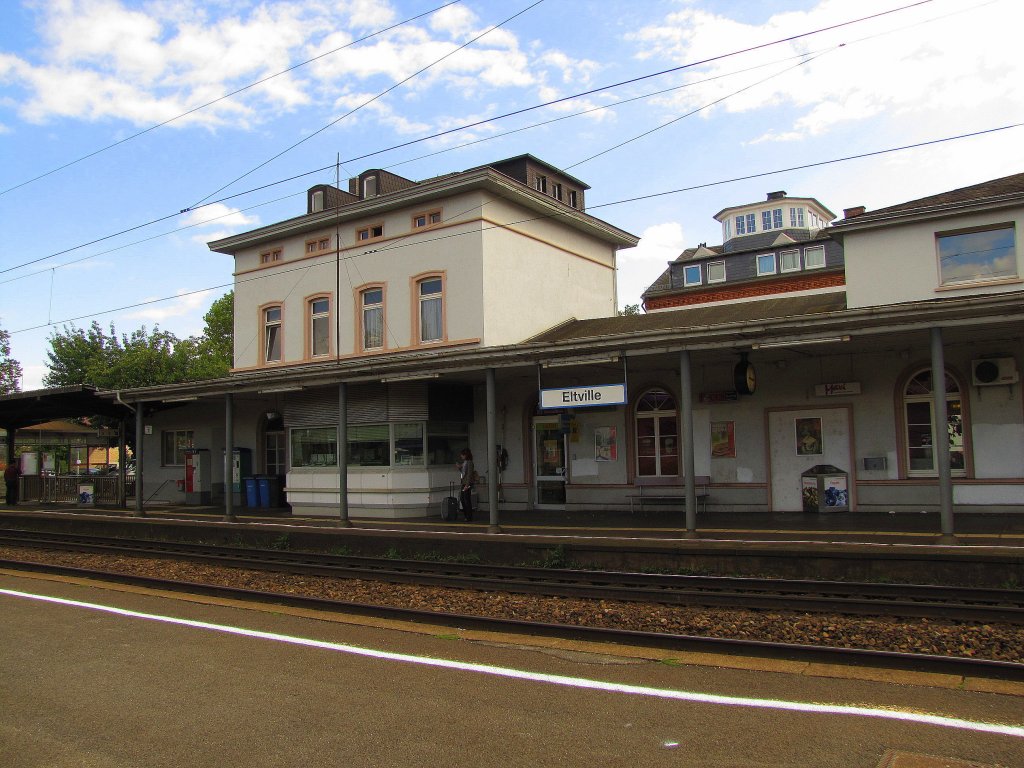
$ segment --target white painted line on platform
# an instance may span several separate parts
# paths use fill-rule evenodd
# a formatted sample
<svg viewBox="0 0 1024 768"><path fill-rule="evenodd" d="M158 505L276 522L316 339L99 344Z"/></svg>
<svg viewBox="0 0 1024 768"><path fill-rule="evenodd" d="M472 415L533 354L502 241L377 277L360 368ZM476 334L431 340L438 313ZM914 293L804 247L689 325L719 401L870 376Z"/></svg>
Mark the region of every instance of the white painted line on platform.
<svg viewBox="0 0 1024 768"><path fill-rule="evenodd" d="M576 688L716 705L779 710L813 714L859 716L1024 738L1024 727L997 723L986 723L909 711L730 696L623 684L558 675L553 675L501 667L381 651L349 645L141 612L69 599L0 588L0 594L20 598L97 611L115 615L217 632L339 652L378 659L489 675Z"/></svg>

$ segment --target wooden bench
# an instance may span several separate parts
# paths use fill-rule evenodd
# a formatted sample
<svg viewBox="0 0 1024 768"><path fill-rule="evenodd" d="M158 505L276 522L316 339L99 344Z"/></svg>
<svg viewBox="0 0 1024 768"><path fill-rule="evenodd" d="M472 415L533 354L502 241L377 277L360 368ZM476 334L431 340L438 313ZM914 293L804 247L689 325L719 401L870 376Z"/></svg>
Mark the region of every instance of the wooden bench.
<svg viewBox="0 0 1024 768"><path fill-rule="evenodd" d="M639 485L639 493L629 495L630 507L630 513L634 511L635 505L642 509L645 504L668 504L677 503L685 506L686 492L686 486ZM709 495L710 476L695 476L695 496L701 506L701 511L706 511L706 502Z"/></svg>

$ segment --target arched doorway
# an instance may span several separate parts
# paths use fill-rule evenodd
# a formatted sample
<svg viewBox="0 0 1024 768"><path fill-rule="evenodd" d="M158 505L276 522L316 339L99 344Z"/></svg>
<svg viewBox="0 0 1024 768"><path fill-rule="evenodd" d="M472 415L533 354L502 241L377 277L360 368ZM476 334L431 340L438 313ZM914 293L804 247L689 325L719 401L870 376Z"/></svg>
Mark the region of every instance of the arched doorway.
<svg viewBox="0 0 1024 768"><path fill-rule="evenodd" d="M646 391L637 401L635 412L635 471L638 478L678 477L679 473L679 457L678 416L675 398L665 390L656 388Z"/></svg>

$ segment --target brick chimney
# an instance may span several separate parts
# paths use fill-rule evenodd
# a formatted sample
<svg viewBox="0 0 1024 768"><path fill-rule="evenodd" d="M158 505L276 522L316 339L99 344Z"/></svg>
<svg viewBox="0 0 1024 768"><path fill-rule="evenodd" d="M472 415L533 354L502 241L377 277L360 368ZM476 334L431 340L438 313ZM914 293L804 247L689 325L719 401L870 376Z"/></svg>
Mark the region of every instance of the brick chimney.
<svg viewBox="0 0 1024 768"><path fill-rule="evenodd" d="M848 219L856 217L864 214L866 210L866 206L857 206L853 207L844 209L844 218Z"/></svg>
<svg viewBox="0 0 1024 768"><path fill-rule="evenodd" d="M786 191L775 191L767 194L767 200L769 201L782 199L786 197Z"/></svg>

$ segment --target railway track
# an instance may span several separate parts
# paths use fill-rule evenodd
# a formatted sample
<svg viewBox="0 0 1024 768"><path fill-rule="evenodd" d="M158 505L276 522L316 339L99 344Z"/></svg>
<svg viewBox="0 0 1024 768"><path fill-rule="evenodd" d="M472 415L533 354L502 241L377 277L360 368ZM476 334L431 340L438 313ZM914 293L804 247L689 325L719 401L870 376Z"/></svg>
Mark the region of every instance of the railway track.
<svg viewBox="0 0 1024 768"><path fill-rule="evenodd" d="M0 544L57 550L169 558L190 562L284 573L524 594L679 605L870 616L889 616L1024 625L1024 592L1017 590L943 586L632 573L404 560L181 543L0 529Z"/></svg>

